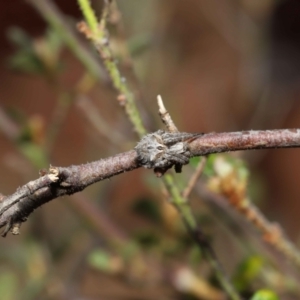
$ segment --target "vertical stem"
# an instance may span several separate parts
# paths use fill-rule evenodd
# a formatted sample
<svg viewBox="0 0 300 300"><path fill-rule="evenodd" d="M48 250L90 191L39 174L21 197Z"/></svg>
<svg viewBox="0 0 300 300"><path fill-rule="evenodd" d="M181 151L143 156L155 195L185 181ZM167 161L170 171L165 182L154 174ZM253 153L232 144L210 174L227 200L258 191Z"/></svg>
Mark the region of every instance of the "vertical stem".
<svg viewBox="0 0 300 300"><path fill-rule="evenodd" d="M181 196L179 191L171 175L166 174L163 178L163 181L172 196L172 200L171 201L177 209L181 215L184 222L188 230L200 249L207 260L219 282L222 287L232 300L241 300L241 298L234 288L233 286L226 276L224 271L216 256L214 251L210 245L207 241L207 239L197 225L195 218L193 215L190 207L186 200Z"/></svg>
<svg viewBox="0 0 300 300"><path fill-rule="evenodd" d="M135 99L126 82L125 78L122 76L114 59L113 54L109 46L109 38L106 29L106 19L108 15L109 4L105 5L99 25L96 29L94 26L88 26L91 21L87 19L91 17L86 14L91 14L92 8L88 9L82 6L90 5L89 0L78 0L78 4L81 5L81 9L85 13L85 17L88 24L81 22L77 28L90 39L91 39L94 45L102 59L116 90L120 93L118 97L119 103L124 106L126 114L140 137L145 136L146 131L143 125L141 117L135 103ZM197 223L193 215L190 207L185 198L180 194L179 190L174 181L174 179L170 174L166 174L163 178L163 182L169 191L172 198L171 202L177 209L181 215L184 222L188 230L194 238L200 248L203 252L220 283L224 290L232 300L239 300L241 299L225 275L212 249L205 239L205 243L198 237L204 236L197 227Z"/></svg>
<svg viewBox="0 0 300 300"><path fill-rule="evenodd" d="M56 31L63 39L66 44L69 48L79 60L85 67L91 75L101 81L105 76L103 71L100 66L99 62L94 58L78 39L65 21L65 18L57 8L54 3L49 0L25 0L29 3L38 11L41 15Z"/></svg>

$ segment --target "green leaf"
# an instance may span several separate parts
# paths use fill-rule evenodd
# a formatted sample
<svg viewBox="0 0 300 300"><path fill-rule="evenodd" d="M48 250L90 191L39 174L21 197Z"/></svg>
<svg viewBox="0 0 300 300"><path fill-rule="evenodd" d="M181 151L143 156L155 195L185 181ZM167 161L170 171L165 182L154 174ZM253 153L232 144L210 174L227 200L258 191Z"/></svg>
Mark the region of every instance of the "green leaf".
<svg viewBox="0 0 300 300"><path fill-rule="evenodd" d="M19 51L9 58L9 65L12 69L32 74L37 74L41 73L44 69L40 61L31 53L24 51Z"/></svg>
<svg viewBox="0 0 300 300"><path fill-rule="evenodd" d="M102 271L109 271L110 267L110 256L107 252L98 249L93 251L89 254L87 259L89 264L93 267Z"/></svg>
<svg viewBox="0 0 300 300"><path fill-rule="evenodd" d="M32 73L40 73L44 71L43 64L37 56L33 48L32 43L32 39L28 36L26 32L16 27L8 29L7 34L10 41L17 47L17 51L9 58L8 63L11 68L25 72Z"/></svg>
<svg viewBox="0 0 300 300"><path fill-rule="evenodd" d="M259 275L262 269L263 265L263 261L262 257L254 255L248 258L244 261L242 262L238 268L237 272L234 277L234 283L238 291L243 291L247 289L248 289L251 284Z"/></svg>
<svg viewBox="0 0 300 300"><path fill-rule="evenodd" d="M31 39L23 29L16 27L12 27L7 30L7 36L10 41L17 46L21 48L30 49L32 44Z"/></svg>
<svg viewBox="0 0 300 300"><path fill-rule="evenodd" d="M47 40L47 44L49 47L50 51L58 54L61 51L63 42L61 37L54 29L50 28L49 28L46 33L45 39Z"/></svg>
<svg viewBox="0 0 300 300"><path fill-rule="evenodd" d="M9 39L17 48L16 52L9 58L9 63L10 67L16 70L33 74L46 74L50 72L57 71L61 71L61 62L59 58L60 53L62 46L62 40L60 36L56 31L52 29L48 29L44 37L36 39L32 39L26 32L19 28L13 27L8 30L7 33Z"/></svg>
<svg viewBox="0 0 300 300"><path fill-rule="evenodd" d="M29 160L39 169L43 168L48 165L48 161L44 151L41 146L35 144L30 142L25 142L18 145L23 155Z"/></svg>
<svg viewBox="0 0 300 300"><path fill-rule="evenodd" d="M1 299L4 300L11 300L15 299L16 295L16 291L18 291L17 283L17 279L15 274L11 271L7 270L1 270L0 281L0 291Z"/></svg>
<svg viewBox="0 0 300 300"><path fill-rule="evenodd" d="M279 298L276 294L276 293L270 290L266 289L260 289L262 290L258 290L252 297L251 300L279 300Z"/></svg>

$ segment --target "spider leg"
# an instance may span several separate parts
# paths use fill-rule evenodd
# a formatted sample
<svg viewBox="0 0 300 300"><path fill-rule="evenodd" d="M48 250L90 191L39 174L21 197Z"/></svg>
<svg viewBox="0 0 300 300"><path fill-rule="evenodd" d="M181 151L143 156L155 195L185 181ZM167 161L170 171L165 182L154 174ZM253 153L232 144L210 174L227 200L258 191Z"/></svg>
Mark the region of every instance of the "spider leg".
<svg viewBox="0 0 300 300"><path fill-rule="evenodd" d="M182 171L182 165L180 164L175 164L174 167L176 173L181 173Z"/></svg>
<svg viewBox="0 0 300 300"><path fill-rule="evenodd" d="M181 142L183 142L201 135L203 134L195 133L176 132L169 133L171 132L167 132L161 131L160 133L164 143L167 145L175 144Z"/></svg>
<svg viewBox="0 0 300 300"><path fill-rule="evenodd" d="M187 152L186 151L183 155L182 153L169 152L168 155L168 159L174 164L175 172L177 173L181 173L182 169L182 166L188 164L189 162L189 156L187 156Z"/></svg>
<svg viewBox="0 0 300 300"><path fill-rule="evenodd" d="M188 164L189 160L189 157L184 154L178 153L168 153L168 159L174 163L177 163L183 165Z"/></svg>
<svg viewBox="0 0 300 300"><path fill-rule="evenodd" d="M163 156L159 158L160 159L156 161L154 167L157 168L170 168L168 167L172 166L172 162L169 161L171 160L167 158L165 154Z"/></svg>

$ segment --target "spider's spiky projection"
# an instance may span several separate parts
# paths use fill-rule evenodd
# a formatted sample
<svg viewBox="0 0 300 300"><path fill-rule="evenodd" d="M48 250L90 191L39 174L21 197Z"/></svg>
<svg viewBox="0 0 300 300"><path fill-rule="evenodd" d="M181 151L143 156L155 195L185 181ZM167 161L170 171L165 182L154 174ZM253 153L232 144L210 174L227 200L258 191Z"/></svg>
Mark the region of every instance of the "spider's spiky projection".
<svg viewBox="0 0 300 300"><path fill-rule="evenodd" d="M202 134L197 133L193 134L194 133L175 132L175 133L159 130L155 132L148 134L142 138L135 148L137 152L138 156L138 160L140 164L146 168L153 168L165 170L171 168L174 164L176 172L181 172L181 166L188 164L191 154L189 148L189 142L194 138Z"/></svg>

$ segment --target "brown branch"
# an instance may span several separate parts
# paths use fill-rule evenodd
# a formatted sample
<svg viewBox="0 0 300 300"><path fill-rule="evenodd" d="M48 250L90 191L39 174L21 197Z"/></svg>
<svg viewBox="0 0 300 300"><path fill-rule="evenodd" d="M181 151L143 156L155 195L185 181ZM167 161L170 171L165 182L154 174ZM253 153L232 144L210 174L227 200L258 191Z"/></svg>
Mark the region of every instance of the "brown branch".
<svg viewBox="0 0 300 300"><path fill-rule="evenodd" d="M130 171L142 166L142 163L138 160L138 156L135 150L131 150L111 157L94 162L77 166L63 167L50 167L49 173L34 181L32 181L21 187L13 194L2 198L0 203L0 227L6 226L3 235L6 235L11 229L14 233L18 233L18 224L24 222L29 215L38 207L51 200L64 195L70 195L83 190L88 186L94 183L127 171ZM277 148L300 147L300 129L285 129L283 130L252 131L225 133L212 133L201 135L189 141L190 157L206 155L213 153L241 150Z"/></svg>
<svg viewBox="0 0 300 300"><path fill-rule="evenodd" d="M232 132L228 133L213 133L205 134L194 139L189 145L191 153L195 156L201 156L209 154L242 150L264 149L277 148L293 148L300 147L300 129L284 129L280 130L251 131Z"/></svg>
<svg viewBox="0 0 300 300"><path fill-rule="evenodd" d="M24 222L29 215L38 207L49 201L61 196L70 195L83 190L88 186L94 183L111 177L127 171L130 171L139 167L136 161L136 152L134 150L122 153L111 157L90 163L76 166L64 167L50 167L49 173L34 181L32 181L21 187L13 194L2 198L0 209L0 227L6 226L3 234L4 236L18 223Z"/></svg>

